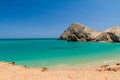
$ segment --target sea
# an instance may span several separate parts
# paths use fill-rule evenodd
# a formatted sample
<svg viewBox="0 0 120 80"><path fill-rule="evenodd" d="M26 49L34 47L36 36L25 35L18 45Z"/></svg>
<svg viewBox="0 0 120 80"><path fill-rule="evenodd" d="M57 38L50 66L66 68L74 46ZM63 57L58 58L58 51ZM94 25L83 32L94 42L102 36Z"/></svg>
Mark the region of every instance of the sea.
<svg viewBox="0 0 120 80"><path fill-rule="evenodd" d="M29 67L44 67L42 66L51 67L64 65L67 66L78 66L78 65L82 66L97 65L106 64L110 64L118 62L120 62L120 43L116 43L98 42L68 42L63 40L59 40L55 38L42 38L38 39L0 39L0 61L3 62L3 61L8 62L14 62L18 65L25 65Z"/></svg>

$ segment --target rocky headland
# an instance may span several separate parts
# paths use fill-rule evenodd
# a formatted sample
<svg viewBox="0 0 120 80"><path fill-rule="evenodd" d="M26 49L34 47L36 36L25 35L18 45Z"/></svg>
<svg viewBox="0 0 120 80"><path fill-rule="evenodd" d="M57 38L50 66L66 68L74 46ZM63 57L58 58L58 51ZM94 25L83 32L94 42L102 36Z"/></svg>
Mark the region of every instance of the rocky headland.
<svg viewBox="0 0 120 80"><path fill-rule="evenodd" d="M76 41L81 42L120 42L120 26L116 26L108 29L102 32L98 31L97 31L86 26L78 23L73 23L69 28L62 33L59 39L60 40L64 40L78 42Z"/></svg>

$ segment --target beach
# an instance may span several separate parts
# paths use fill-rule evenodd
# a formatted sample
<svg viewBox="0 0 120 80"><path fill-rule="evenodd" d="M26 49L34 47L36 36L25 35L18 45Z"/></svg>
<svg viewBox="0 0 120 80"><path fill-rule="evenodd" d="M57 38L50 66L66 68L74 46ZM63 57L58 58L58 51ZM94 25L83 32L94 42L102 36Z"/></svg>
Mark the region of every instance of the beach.
<svg viewBox="0 0 120 80"><path fill-rule="evenodd" d="M49 69L45 67L41 68L29 68L26 66L22 66L16 65L12 62L0 62L0 80L120 80L120 69L119 71L120 64L115 64L113 67L113 65L109 67L108 66L110 65L104 65L99 67L89 68L72 69L63 69L65 70L58 68L60 69L55 70L53 69ZM109 68L106 68L107 67Z"/></svg>
<svg viewBox="0 0 120 80"><path fill-rule="evenodd" d="M0 80L120 80L120 19L120 15L119 11L120 7L120 0L0 0Z"/></svg>
<svg viewBox="0 0 120 80"><path fill-rule="evenodd" d="M62 41L54 39L40 39L38 40L1 40L0 43L0 57L0 80L120 80L120 64L115 64L119 62L120 62L120 53L119 55L120 49L120 45L117 43L104 43L84 42L78 42L80 43L74 42L70 42Z"/></svg>

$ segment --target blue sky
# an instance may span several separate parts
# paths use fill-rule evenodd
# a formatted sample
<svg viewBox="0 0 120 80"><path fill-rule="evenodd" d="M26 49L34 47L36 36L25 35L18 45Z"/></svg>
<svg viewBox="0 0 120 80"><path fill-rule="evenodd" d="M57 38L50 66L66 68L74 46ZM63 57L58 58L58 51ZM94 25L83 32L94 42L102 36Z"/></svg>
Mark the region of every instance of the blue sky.
<svg viewBox="0 0 120 80"><path fill-rule="evenodd" d="M61 33L65 30L74 22L78 22L82 24L86 25L92 28L97 30L102 31L108 28L113 26L120 25L120 4L119 6L120 1L118 0L0 0L0 38L46 38L48 37L55 38L59 37Z"/></svg>

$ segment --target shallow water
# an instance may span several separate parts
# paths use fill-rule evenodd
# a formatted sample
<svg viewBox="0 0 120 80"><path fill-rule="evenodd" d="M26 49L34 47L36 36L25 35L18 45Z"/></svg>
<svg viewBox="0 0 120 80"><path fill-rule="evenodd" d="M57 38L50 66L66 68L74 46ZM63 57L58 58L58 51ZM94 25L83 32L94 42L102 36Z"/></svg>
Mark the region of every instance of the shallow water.
<svg viewBox="0 0 120 80"><path fill-rule="evenodd" d="M110 63L119 62L120 60L120 43L104 43L86 42L71 42L63 41L55 39L26 39L28 40L23 39L19 40L14 39L12 40L0 40L0 61L5 61L9 62L13 61L17 64L22 65L26 65L30 67L37 66L39 67L44 66L51 67L49 66L66 65L71 65L69 66L76 65L86 65L97 64Z"/></svg>

